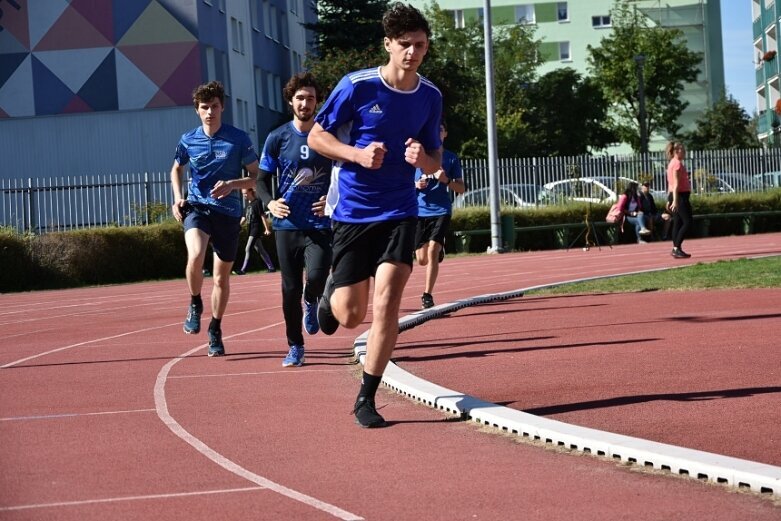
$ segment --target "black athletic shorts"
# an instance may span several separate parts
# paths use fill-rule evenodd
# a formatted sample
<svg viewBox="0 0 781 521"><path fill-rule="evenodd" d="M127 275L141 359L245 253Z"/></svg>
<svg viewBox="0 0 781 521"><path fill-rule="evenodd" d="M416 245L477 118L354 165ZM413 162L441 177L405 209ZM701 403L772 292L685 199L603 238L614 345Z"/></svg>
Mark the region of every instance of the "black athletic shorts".
<svg viewBox="0 0 781 521"><path fill-rule="evenodd" d="M395 261L412 266L417 217L405 218L407 219L361 224L333 222L333 259L332 276L335 287L349 286L375 276L377 267L384 262Z"/></svg>
<svg viewBox="0 0 781 521"><path fill-rule="evenodd" d="M239 240L240 224L240 217L233 217L216 211L205 205L188 203L185 209L186 215L183 222L185 234L190 228L197 228L209 236L214 253L224 262L233 262L236 258Z"/></svg>
<svg viewBox="0 0 781 521"><path fill-rule="evenodd" d="M451 214L428 217L419 217L416 232L416 249L418 249L430 241L435 241L444 247L445 241L445 237L449 229L451 218Z"/></svg>

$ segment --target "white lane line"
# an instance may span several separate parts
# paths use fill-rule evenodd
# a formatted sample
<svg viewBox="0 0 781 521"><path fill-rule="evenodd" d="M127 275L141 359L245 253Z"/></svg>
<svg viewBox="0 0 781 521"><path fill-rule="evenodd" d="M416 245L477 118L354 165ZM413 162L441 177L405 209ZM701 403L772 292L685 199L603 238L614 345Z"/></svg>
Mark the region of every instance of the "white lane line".
<svg viewBox="0 0 781 521"><path fill-rule="evenodd" d="M195 374L189 375L169 376L169 379L203 378L217 377L218 378L223 377L246 376L271 375L276 374L296 375L306 373L323 373L340 372L344 369L322 369L318 370L310 369L309 370L297 368L294 370L284 370L272 371L250 372L217 374Z"/></svg>
<svg viewBox="0 0 781 521"><path fill-rule="evenodd" d="M174 326L181 323L179 322L141 329L118 334L68 345L57 348L51 350L26 357L0 366L0 368L9 368L37 358L43 357L55 353L73 348L119 338L136 334Z"/></svg>
<svg viewBox="0 0 781 521"><path fill-rule="evenodd" d="M264 487L253 487L191 492L161 494L119 497L95 499L75 501L34 504L20 505L0 507L0 511L15 511L33 509L76 506L105 503L112 503L124 501L152 500L157 499L165 499L215 494L221 494L264 490Z"/></svg>
<svg viewBox="0 0 781 521"><path fill-rule="evenodd" d="M204 348L206 345L201 345L169 361L159 372L156 381L154 391L154 397L158 416L169 429L178 437L190 445L207 458L228 471L279 494L327 513L339 519L350 521L361 521L363 518L332 505L279 484L246 469L217 452L183 428L169 413L165 393L165 384L172 367L184 358ZM232 338L261 331L284 324L284 321L224 338Z"/></svg>
<svg viewBox="0 0 781 521"><path fill-rule="evenodd" d="M127 332L68 345L57 348L51 350L26 357L0 366L0 369L13 367L28 361L66 350L73 348L119 338L132 335L170 327L180 325L181 321ZM267 311L282 307L280 306L268 307L270 308L252 309L223 315L226 317L231 317L251 313Z"/></svg>
<svg viewBox="0 0 781 521"><path fill-rule="evenodd" d="M20 416L14 417L4 417L0 418L0 421L14 421L37 420L56 419L78 417L97 416L106 415L125 414L147 412L154 412L157 410L151 408L147 409L124 410L114 411L108 411L85 413L65 413L41 415Z"/></svg>

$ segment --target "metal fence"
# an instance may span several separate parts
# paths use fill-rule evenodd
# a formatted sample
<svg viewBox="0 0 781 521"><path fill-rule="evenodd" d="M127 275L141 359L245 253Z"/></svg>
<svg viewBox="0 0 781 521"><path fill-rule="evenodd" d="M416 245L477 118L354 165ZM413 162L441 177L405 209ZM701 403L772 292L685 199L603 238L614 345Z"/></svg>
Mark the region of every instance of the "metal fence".
<svg viewBox="0 0 781 521"><path fill-rule="evenodd" d="M644 155L581 156L536 158L507 158L497 160L497 175L500 185L530 185L541 187L557 181L575 178L605 178L613 180L613 187L619 184L619 179L650 180L656 190L666 190L666 169L668 161L663 152L655 152ZM781 179L781 148L708 151L688 151L685 161L691 177L693 191L698 194L711 194L735 191L739 192L756 191L778 186ZM489 185L488 162L483 159L461 161L468 190L486 189Z"/></svg>
<svg viewBox="0 0 781 521"><path fill-rule="evenodd" d="M169 218L172 194L168 172L121 175L0 179L0 226L9 227L21 232L40 233L94 227L143 225ZM534 158L507 158L498 160L497 172L500 185L532 185L539 188L556 181L586 177L611 179L613 188L619 187L621 178L638 180L653 179L654 190L665 190L667 158L661 153L650 153L645 156L635 155L588 156ZM781 184L781 148L688 152L686 162L691 175L694 192L703 195L727 192L761 191ZM463 160L462 164L468 192L489 187L487 160ZM543 199L537 204L547 204Z"/></svg>
<svg viewBox="0 0 781 521"><path fill-rule="evenodd" d="M43 233L47 232L96 227L142 225L161 220L169 214L160 210L168 207L172 199L170 179L168 172L138 174L10 179L0 179L0 193L2 197L0 211L0 225L22 232Z"/></svg>

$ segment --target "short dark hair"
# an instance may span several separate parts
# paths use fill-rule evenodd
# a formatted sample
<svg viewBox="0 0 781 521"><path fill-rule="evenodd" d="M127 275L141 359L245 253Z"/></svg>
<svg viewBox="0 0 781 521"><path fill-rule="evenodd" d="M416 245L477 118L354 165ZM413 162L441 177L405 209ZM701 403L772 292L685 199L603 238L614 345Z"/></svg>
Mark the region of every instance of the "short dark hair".
<svg viewBox="0 0 781 521"><path fill-rule="evenodd" d="M406 33L423 30L429 39L431 36L431 30L428 22L419 10L408 4L406 5L401 2L394 2L384 14L382 21L385 36L391 39L399 38Z"/></svg>
<svg viewBox="0 0 781 521"><path fill-rule="evenodd" d="M283 89L283 95L286 101L290 102L293 98L296 92L302 88L307 87L311 87L315 89L317 103L321 102L324 98L321 87L314 77L310 72L301 72L291 77Z"/></svg>
<svg viewBox="0 0 781 521"><path fill-rule="evenodd" d="M192 94L192 99L195 107L197 110L199 103L211 101L216 96L224 107L224 102L225 94L223 84L218 81L212 81L210 82L199 86L195 88Z"/></svg>

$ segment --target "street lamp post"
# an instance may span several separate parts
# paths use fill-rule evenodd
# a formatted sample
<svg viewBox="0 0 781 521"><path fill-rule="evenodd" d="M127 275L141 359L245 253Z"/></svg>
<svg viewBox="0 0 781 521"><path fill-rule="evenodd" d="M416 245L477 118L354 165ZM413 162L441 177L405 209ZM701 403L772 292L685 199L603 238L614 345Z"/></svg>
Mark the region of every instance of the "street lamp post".
<svg viewBox="0 0 781 521"><path fill-rule="evenodd" d="M643 160L644 168L648 151L648 140L646 118L644 83L643 67L645 60L645 54L639 54L634 57L635 58L638 83L638 120L640 128L640 150Z"/></svg>

